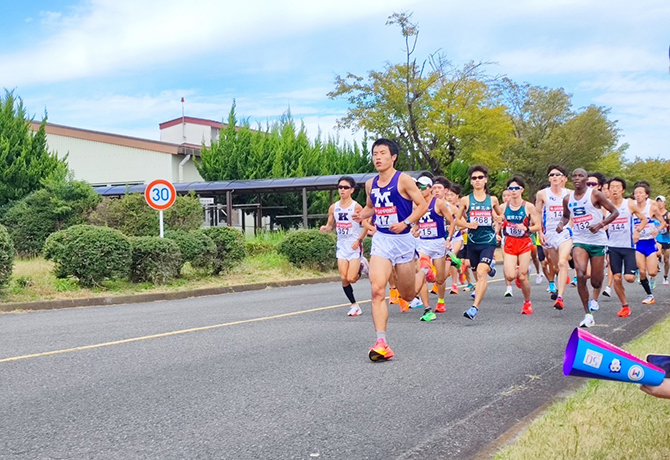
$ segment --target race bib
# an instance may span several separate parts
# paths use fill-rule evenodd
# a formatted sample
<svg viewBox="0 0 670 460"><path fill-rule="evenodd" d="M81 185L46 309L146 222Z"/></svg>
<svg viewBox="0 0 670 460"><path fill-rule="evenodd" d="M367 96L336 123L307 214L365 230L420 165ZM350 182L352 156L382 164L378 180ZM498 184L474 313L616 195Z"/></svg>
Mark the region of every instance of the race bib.
<svg viewBox="0 0 670 460"><path fill-rule="evenodd" d="M548 211L552 217L557 218L562 218L564 209L565 208L561 205L551 205L548 207Z"/></svg>
<svg viewBox="0 0 670 460"><path fill-rule="evenodd" d="M593 220L593 216L589 214L579 216L574 216L572 222L573 220L573 227L572 225L573 232L577 232L588 231L590 227L591 221Z"/></svg>
<svg viewBox="0 0 670 460"><path fill-rule="evenodd" d="M376 226L382 228L388 228L392 225L399 222L398 219L397 209L394 205L389 207L376 207L375 210L376 219L375 222Z"/></svg>
<svg viewBox="0 0 670 460"><path fill-rule="evenodd" d="M351 222L337 222L336 227L336 234L339 235L349 235L353 226Z"/></svg>
<svg viewBox="0 0 670 460"><path fill-rule="evenodd" d="M469 222L477 222L479 226L493 226L492 214L491 210L472 210L469 214Z"/></svg>
<svg viewBox="0 0 670 460"><path fill-rule="evenodd" d="M516 225L518 224L509 224L505 226L505 233L507 236L519 238L524 237L526 234L526 230L519 229Z"/></svg>
<svg viewBox="0 0 670 460"><path fill-rule="evenodd" d="M419 222L418 227L419 225L420 238L434 238L438 236L437 223L435 222Z"/></svg>
<svg viewBox="0 0 670 460"><path fill-rule="evenodd" d="M613 221L609 224L608 230L610 233L615 232L624 232L628 231L628 225L629 219L625 217L621 218L618 218Z"/></svg>

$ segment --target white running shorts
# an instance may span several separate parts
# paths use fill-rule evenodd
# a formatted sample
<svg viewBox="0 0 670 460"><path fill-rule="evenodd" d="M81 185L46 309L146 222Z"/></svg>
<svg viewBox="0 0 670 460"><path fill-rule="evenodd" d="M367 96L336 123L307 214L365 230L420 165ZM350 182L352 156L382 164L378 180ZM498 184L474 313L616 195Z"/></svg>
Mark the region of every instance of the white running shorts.
<svg viewBox="0 0 670 460"><path fill-rule="evenodd" d="M545 248L552 248L558 250L559 246L572 238L571 232L569 228L564 228L561 233L554 232L547 232L545 235L546 241Z"/></svg>
<svg viewBox="0 0 670 460"><path fill-rule="evenodd" d="M437 238L433 239L420 239L417 243L417 251L421 254L428 255L432 260L437 259L444 258L446 254L445 239L443 238Z"/></svg>
<svg viewBox="0 0 670 460"><path fill-rule="evenodd" d="M371 255L379 256L390 261L394 265L411 262L414 260L416 252L416 244L414 236L410 233L389 235L378 231L372 237Z"/></svg>
<svg viewBox="0 0 670 460"><path fill-rule="evenodd" d="M362 244L356 249L352 249L352 245L357 241L357 238L347 239L342 238L337 240L336 250L336 258L350 261L354 259L359 259L361 256L361 250Z"/></svg>

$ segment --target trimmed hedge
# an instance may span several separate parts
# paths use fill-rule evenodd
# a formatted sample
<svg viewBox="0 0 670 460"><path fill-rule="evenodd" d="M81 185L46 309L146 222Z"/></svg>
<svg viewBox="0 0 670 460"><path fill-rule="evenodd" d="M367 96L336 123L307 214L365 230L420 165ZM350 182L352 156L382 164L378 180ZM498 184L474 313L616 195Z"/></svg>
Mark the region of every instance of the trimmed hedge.
<svg viewBox="0 0 670 460"><path fill-rule="evenodd" d="M243 260L246 256L245 239L243 234L240 230L230 227L212 227L201 230L213 240L217 248L217 253L214 263L213 272L216 274L228 270Z"/></svg>
<svg viewBox="0 0 670 460"><path fill-rule="evenodd" d="M213 240L202 231L194 231L190 232L182 231L169 231L165 233L165 237L171 239L178 245L181 252L183 262L189 262L193 268L211 271L217 252L217 248Z"/></svg>
<svg viewBox="0 0 670 460"><path fill-rule="evenodd" d="M180 269L182 265L182 255L178 244L174 241L167 238L153 237L135 237L131 238L132 250L132 263L130 273L130 279L134 282L150 282L154 284L161 284L169 282L175 279L179 276Z"/></svg>
<svg viewBox="0 0 670 460"><path fill-rule="evenodd" d="M314 229L312 230L299 230L294 232L288 233L285 239L278 246L277 251L281 254L285 255L291 263L297 266L313 268L317 267L322 270L331 269L336 268L336 236L332 233L323 234L318 230Z"/></svg>
<svg viewBox="0 0 670 460"><path fill-rule="evenodd" d="M124 278L128 276L131 263L132 249L129 239L119 231L114 229L84 225L76 225L50 235L47 239L44 246L44 255L46 259L54 261L56 265L54 274L59 278L76 277L80 285L89 286L98 284L107 278Z"/></svg>
<svg viewBox="0 0 670 460"><path fill-rule="evenodd" d="M0 287L7 285L12 274L14 257L15 250L8 232L4 226L0 225Z"/></svg>

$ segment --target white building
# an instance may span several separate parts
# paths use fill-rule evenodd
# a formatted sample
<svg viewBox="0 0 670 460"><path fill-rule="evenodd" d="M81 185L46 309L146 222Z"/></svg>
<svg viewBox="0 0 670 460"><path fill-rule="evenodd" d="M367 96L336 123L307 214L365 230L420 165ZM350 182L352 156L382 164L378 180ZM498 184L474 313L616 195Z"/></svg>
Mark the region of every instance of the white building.
<svg viewBox="0 0 670 460"><path fill-rule="evenodd" d="M165 179L174 183L183 182L198 182L203 180L192 161L200 155L201 144L210 145L212 139L216 140L223 125L215 121L189 117L183 117L160 124L160 141L150 140L47 123L46 128L48 150L55 151L60 159L66 155L69 168L73 171L75 179L86 181L95 186L110 185L143 184L155 179ZM32 129L37 130L41 124L33 121Z"/></svg>

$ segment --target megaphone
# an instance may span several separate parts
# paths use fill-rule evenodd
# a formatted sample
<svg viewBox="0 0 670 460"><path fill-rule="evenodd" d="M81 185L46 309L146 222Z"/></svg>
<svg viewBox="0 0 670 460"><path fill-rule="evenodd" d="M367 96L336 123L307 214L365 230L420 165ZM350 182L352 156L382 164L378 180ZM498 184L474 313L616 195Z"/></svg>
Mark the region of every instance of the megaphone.
<svg viewBox="0 0 670 460"><path fill-rule="evenodd" d="M576 328L571 335L566 348L563 369L564 375L626 382L657 386L662 383L666 373L663 369L642 360L620 348L580 328Z"/></svg>

